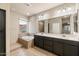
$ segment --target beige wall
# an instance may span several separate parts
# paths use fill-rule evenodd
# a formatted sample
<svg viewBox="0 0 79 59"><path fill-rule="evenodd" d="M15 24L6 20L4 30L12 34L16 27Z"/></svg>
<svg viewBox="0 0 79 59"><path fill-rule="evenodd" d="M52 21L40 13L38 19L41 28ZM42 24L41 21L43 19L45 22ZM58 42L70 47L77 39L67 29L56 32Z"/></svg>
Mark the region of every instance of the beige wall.
<svg viewBox="0 0 79 59"><path fill-rule="evenodd" d="M37 25L38 27L38 22L36 18L37 17L30 17L29 26L29 33L34 33L38 32L38 30Z"/></svg>
<svg viewBox="0 0 79 59"><path fill-rule="evenodd" d="M6 51L7 55L10 55L10 5L8 4L0 4L0 8L6 10Z"/></svg>
<svg viewBox="0 0 79 59"><path fill-rule="evenodd" d="M11 45L16 43L18 39L18 34L20 33L19 28L19 19L22 18L26 19L27 21L27 17L23 15L13 11L10 11L11 16L9 17L11 17L10 20L11 20L10 24L12 24L10 28L11 32L10 30L10 36L11 34L10 39L11 39L10 42Z"/></svg>

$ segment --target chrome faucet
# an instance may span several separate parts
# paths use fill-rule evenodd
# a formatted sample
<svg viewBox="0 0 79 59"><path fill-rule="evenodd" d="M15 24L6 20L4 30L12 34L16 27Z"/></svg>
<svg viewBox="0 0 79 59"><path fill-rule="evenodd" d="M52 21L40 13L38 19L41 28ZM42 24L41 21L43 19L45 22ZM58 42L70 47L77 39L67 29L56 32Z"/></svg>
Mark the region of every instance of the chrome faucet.
<svg viewBox="0 0 79 59"><path fill-rule="evenodd" d="M66 37L66 35L64 34L61 36Z"/></svg>

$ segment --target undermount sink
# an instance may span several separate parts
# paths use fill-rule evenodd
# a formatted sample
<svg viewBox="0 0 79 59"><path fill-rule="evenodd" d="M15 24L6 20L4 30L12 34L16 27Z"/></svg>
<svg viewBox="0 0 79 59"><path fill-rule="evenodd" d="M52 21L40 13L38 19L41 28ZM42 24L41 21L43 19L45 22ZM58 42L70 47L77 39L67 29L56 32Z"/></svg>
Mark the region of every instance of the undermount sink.
<svg viewBox="0 0 79 59"><path fill-rule="evenodd" d="M66 35L61 35L64 37L66 37Z"/></svg>

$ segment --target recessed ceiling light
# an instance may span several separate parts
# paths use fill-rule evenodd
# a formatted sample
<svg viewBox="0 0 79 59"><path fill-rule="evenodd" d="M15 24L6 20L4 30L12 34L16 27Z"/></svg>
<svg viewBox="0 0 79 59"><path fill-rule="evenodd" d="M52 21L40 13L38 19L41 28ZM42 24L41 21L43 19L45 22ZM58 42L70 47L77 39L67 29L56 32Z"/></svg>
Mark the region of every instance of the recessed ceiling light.
<svg viewBox="0 0 79 59"><path fill-rule="evenodd" d="M26 13L27 16L31 15L29 14L31 13Z"/></svg>
<svg viewBox="0 0 79 59"><path fill-rule="evenodd" d="M30 3L25 3L26 6L32 6L32 4Z"/></svg>

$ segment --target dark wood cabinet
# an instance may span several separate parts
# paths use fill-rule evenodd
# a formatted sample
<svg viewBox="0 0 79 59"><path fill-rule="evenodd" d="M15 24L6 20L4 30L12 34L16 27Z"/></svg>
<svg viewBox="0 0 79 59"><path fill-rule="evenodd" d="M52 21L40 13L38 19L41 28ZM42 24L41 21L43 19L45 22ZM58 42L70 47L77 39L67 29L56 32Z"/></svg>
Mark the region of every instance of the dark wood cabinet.
<svg viewBox="0 0 79 59"><path fill-rule="evenodd" d="M64 56L77 56L78 54L78 47L66 44L64 44Z"/></svg>
<svg viewBox="0 0 79 59"><path fill-rule="evenodd" d="M49 50L47 51L53 52L53 41L50 37L50 39L48 38L44 40L44 49Z"/></svg>
<svg viewBox="0 0 79 59"><path fill-rule="evenodd" d="M66 39L53 38L43 36L35 35L34 38L34 45L41 48L54 53L61 56L79 56L79 42L75 41L65 40Z"/></svg>
<svg viewBox="0 0 79 59"><path fill-rule="evenodd" d="M39 42L37 37L35 36L34 40L34 44L35 46L39 46Z"/></svg>
<svg viewBox="0 0 79 59"><path fill-rule="evenodd" d="M44 44L42 39L40 40L39 40L38 44L39 42L39 47L43 48L44 47L43 44Z"/></svg>
<svg viewBox="0 0 79 59"><path fill-rule="evenodd" d="M35 36L34 43L34 45L39 46L37 47L43 48L44 46L44 42L43 44L44 40L42 37Z"/></svg>
<svg viewBox="0 0 79 59"><path fill-rule="evenodd" d="M63 44L57 41L54 41L54 48L53 46L54 50L54 54L55 53L58 55L63 55Z"/></svg>

